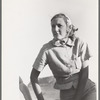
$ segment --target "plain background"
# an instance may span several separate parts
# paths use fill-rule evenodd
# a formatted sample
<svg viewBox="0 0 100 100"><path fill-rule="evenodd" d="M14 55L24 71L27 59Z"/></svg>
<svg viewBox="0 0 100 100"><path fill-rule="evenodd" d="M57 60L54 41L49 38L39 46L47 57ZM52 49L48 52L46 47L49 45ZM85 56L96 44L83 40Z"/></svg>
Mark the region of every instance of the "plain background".
<svg viewBox="0 0 100 100"><path fill-rule="evenodd" d="M88 43L91 52L93 56L90 61L90 66L89 75L90 79L97 83L98 81L98 1L96 0L3 0L2 3L2 99L5 100L17 100L19 99L18 95L19 91L19 77L20 75L26 85L30 82L30 73L32 69L32 66L36 57L39 52L39 51L43 44L47 42L52 39L52 35L51 31L50 20L55 14L60 12L64 13L69 16L75 26L79 28L78 32L76 32L76 35L80 37L80 38ZM47 76L52 75L47 65L46 67L41 74L40 77L45 77Z"/></svg>

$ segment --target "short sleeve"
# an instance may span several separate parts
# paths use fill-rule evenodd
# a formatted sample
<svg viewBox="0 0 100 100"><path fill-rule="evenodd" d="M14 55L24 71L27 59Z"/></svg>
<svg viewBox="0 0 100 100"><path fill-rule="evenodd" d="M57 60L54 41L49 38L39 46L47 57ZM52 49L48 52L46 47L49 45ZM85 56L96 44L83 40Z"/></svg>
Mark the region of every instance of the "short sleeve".
<svg viewBox="0 0 100 100"><path fill-rule="evenodd" d="M33 65L33 69L34 68L39 71L42 71L45 66L47 63L47 57L46 52L44 46L43 46L40 51Z"/></svg>
<svg viewBox="0 0 100 100"><path fill-rule="evenodd" d="M85 60L89 60L89 59L92 55L91 54L87 43L82 43L80 47L80 53L82 62L87 61Z"/></svg>

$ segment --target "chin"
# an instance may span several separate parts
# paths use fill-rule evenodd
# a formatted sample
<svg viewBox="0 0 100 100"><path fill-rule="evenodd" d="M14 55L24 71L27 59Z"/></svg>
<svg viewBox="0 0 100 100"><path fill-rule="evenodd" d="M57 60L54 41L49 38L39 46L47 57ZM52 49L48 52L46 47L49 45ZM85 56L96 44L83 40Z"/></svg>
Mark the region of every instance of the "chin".
<svg viewBox="0 0 100 100"><path fill-rule="evenodd" d="M54 36L55 40L60 40L64 38L65 37L58 36Z"/></svg>

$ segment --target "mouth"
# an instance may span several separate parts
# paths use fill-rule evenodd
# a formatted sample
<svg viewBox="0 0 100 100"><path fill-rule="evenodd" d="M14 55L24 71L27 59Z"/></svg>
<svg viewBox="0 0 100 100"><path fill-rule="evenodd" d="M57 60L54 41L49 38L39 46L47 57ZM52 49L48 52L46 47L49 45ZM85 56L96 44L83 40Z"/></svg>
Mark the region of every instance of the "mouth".
<svg viewBox="0 0 100 100"><path fill-rule="evenodd" d="M53 35L57 37L61 34L58 32L54 32Z"/></svg>
<svg viewBox="0 0 100 100"><path fill-rule="evenodd" d="M54 35L60 35L62 33L60 31L56 31L55 30Z"/></svg>
<svg viewBox="0 0 100 100"><path fill-rule="evenodd" d="M53 34L54 38L57 39L61 38L61 32L59 31L54 31Z"/></svg>

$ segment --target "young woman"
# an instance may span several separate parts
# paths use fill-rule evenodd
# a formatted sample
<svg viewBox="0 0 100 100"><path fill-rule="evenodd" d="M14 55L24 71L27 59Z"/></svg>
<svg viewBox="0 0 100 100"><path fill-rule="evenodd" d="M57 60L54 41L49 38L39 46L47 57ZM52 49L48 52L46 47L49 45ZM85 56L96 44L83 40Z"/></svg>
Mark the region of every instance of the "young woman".
<svg viewBox="0 0 100 100"><path fill-rule="evenodd" d="M54 86L55 89L59 89L60 91L60 100L96 100L96 93L95 84L89 79L88 78L88 69L89 65L88 63L91 56L89 51L88 44L83 42L79 38L75 36L75 31L79 30L77 29L75 29L74 25L72 25L71 21L68 17L61 13L57 14L51 19L51 26L53 35L53 39L47 43L43 45L33 65L33 68L31 74L31 80L32 86L38 99L39 100L44 100L41 89L38 82L38 77L40 73L47 64L48 64L56 80L56 82Z"/></svg>

